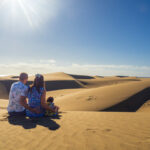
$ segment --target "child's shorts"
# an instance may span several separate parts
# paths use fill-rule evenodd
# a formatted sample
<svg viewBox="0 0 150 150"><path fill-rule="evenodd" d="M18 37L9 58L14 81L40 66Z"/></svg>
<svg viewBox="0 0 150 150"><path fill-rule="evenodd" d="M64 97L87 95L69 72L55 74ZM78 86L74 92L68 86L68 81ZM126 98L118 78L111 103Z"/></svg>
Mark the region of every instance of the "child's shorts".
<svg viewBox="0 0 150 150"><path fill-rule="evenodd" d="M49 111L46 111L45 114L45 116L49 116L50 117L58 115L57 114L57 113Z"/></svg>

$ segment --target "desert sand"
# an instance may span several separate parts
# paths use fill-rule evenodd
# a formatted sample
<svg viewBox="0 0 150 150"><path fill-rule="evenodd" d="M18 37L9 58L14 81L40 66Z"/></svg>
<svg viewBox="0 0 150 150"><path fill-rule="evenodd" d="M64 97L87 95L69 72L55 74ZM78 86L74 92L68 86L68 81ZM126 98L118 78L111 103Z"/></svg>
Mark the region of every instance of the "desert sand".
<svg viewBox="0 0 150 150"><path fill-rule="evenodd" d="M114 77L88 76L65 74L67 73L58 73L48 74L44 75L46 84L47 96L53 96L55 99L55 103L60 106L61 112L57 118L46 118L32 119L25 117L18 118L16 117L9 117L6 110L8 103L8 95L10 86L13 82L18 80L17 76L1 77L0 80L0 134L1 132L0 141L0 149L9 150L35 150L33 149L42 150L52 149L57 150L130 150L150 150L150 119L149 115L150 109L150 78L122 77L118 76ZM34 77L29 77L29 84L31 84Z"/></svg>

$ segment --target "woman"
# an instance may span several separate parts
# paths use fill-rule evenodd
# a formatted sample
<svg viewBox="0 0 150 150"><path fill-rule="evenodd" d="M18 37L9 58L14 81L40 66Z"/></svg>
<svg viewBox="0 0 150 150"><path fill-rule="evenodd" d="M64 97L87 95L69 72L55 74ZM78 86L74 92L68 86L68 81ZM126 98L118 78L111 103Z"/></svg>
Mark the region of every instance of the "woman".
<svg viewBox="0 0 150 150"><path fill-rule="evenodd" d="M30 110L26 110L26 115L30 117L40 117L44 116L45 110L55 111L46 104L46 92L44 82L44 77L42 75L38 74L37 74L34 81L33 85L29 88L28 97L28 103L29 107L34 108L32 109L37 109L39 113L38 114L36 113L31 112Z"/></svg>

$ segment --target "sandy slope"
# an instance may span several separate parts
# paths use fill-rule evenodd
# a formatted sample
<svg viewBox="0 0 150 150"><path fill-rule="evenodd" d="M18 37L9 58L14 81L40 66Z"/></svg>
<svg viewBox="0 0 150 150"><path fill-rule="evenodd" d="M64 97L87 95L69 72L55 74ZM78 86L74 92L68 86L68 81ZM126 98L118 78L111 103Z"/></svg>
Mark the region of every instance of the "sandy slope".
<svg viewBox="0 0 150 150"><path fill-rule="evenodd" d="M8 104L8 100L2 99L0 99L0 111L2 109L6 109Z"/></svg>
<svg viewBox="0 0 150 150"><path fill-rule="evenodd" d="M80 81L86 88L90 88L104 86L117 84L129 82L136 81L141 81L141 79L133 78L130 77L126 78L111 77L104 77L106 78L101 78L87 79L78 79L78 81Z"/></svg>
<svg viewBox="0 0 150 150"><path fill-rule="evenodd" d="M49 149L60 150L106 150L150 150L150 119L149 114L141 113L124 113L88 112L65 112L61 114L60 119L55 119L45 118L37 120L30 120L21 118L19 121L15 118L8 118L3 114L0 118L0 134L1 132L0 141L0 149L9 150L18 150L16 149L25 150L34 150L32 149L41 150L45 150Z"/></svg>
<svg viewBox="0 0 150 150"><path fill-rule="evenodd" d="M54 80L74 80L74 78L67 74L62 72L58 72L56 73L44 74L44 77L45 81ZM29 77L30 80L33 80L34 78L34 76Z"/></svg>
<svg viewBox="0 0 150 150"><path fill-rule="evenodd" d="M137 93L142 90L149 86L150 86L150 80L148 79L139 79L135 77L122 77L124 78L116 77L103 77L105 78L98 77L96 78L92 76L72 75L67 74L60 72L59 73L47 74L44 75L46 84L47 93L47 97L50 96L54 96L56 100L56 104L60 106L62 110L68 111L72 110L81 111L97 111L105 109L125 100L136 93ZM1 77L0 90L0 98L2 99L6 97L8 99L8 95L9 87L13 81L7 78L12 78L7 76L5 80L3 76L3 81ZM29 78L29 81L33 81L33 76ZM17 79L15 78L13 76L13 79Z"/></svg>
<svg viewBox="0 0 150 150"><path fill-rule="evenodd" d="M44 77L46 85L47 92L48 91L49 91L61 89L67 89L82 88L85 86L80 82L74 78L67 74L60 72L59 73L45 74ZM13 82L18 81L18 78L15 76L8 76L6 77L0 77L0 99L8 99L8 92L9 94L10 87ZM34 80L34 76L30 76L29 79L29 83L27 84L32 84L33 80Z"/></svg>
<svg viewBox="0 0 150 150"><path fill-rule="evenodd" d="M8 92L6 86L4 84L0 83L0 94L1 96L0 97L3 98L8 98Z"/></svg>
<svg viewBox="0 0 150 150"><path fill-rule="evenodd" d="M150 112L150 100L149 100L143 104L137 112Z"/></svg>
<svg viewBox="0 0 150 150"><path fill-rule="evenodd" d="M73 89L86 88L90 88L104 86L116 84L129 82L136 81L140 81L140 79L133 78L129 77L128 78L110 77L100 78L99 76L98 78L91 76L75 75L71 75L61 72L57 72L59 73L46 74L44 75L46 86L47 91L53 91L63 89ZM8 99L8 93L10 89L11 84L16 81L18 80L17 76L8 76L6 77L0 77L0 98L3 99ZM32 84L34 77L35 76L30 76L29 79L29 83L27 84Z"/></svg>
<svg viewBox="0 0 150 150"><path fill-rule="evenodd" d="M130 82L111 85L102 87L92 88L86 88L72 89L58 90L47 92L47 97L52 96L54 96L55 100L55 103L60 106L62 111L74 110L75 111L97 111L102 110L106 108L108 108L123 101L127 99L136 93L150 86L150 81L139 81L141 82L135 81L137 82ZM0 100L1 101L0 106L0 108L6 108L8 101L4 100Z"/></svg>
<svg viewBox="0 0 150 150"><path fill-rule="evenodd" d="M70 94L64 95L66 96L61 96L56 98L56 104L59 105L63 110L86 111L95 111L102 110L106 108L116 104L124 100L125 100L131 96L150 86L150 81L142 81L138 82L138 81L133 83L133 82L108 86L100 87L96 88L88 89L81 90L76 92L71 92L70 90Z"/></svg>

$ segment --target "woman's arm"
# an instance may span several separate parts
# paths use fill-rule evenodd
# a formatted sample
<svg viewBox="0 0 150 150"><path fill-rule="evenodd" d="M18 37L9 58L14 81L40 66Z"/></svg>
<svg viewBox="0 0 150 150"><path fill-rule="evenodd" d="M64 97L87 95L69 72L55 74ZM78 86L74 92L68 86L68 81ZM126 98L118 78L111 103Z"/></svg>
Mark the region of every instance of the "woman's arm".
<svg viewBox="0 0 150 150"><path fill-rule="evenodd" d="M27 109L32 112L35 113L39 114L41 112L39 110L29 107L28 103L27 105L27 100L25 96L21 96L20 99L20 104L26 109Z"/></svg>
<svg viewBox="0 0 150 150"><path fill-rule="evenodd" d="M53 112L55 112L48 104L47 106L46 99L46 91L45 89L41 97L41 104L44 109L49 110Z"/></svg>

